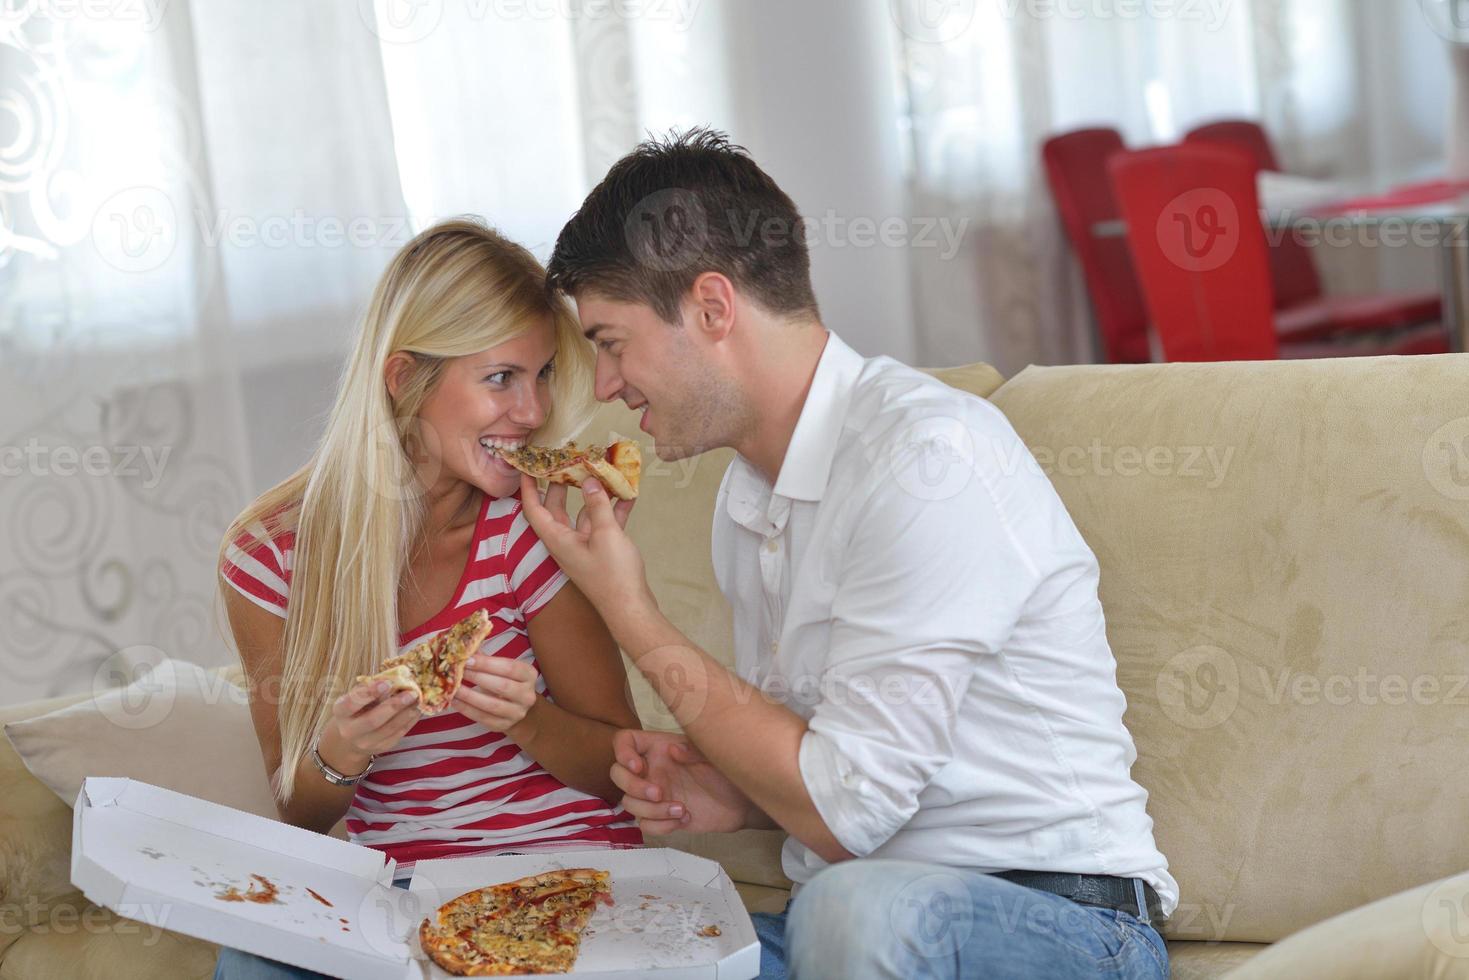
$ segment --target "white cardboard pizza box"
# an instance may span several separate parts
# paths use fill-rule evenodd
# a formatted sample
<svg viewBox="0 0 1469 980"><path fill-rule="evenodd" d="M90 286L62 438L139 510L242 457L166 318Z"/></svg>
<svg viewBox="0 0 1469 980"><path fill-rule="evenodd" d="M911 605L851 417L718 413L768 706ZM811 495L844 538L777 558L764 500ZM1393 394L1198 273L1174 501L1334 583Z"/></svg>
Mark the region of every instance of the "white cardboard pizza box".
<svg viewBox="0 0 1469 980"><path fill-rule="evenodd" d="M88 776L75 803L71 880L91 901L128 918L339 977L367 980L420 980L425 969L404 942L385 931L392 918L382 912L395 906L391 881L396 864L377 851L131 779ZM240 893L264 892L266 882L279 889L273 902L231 901L219 897L233 887Z"/></svg>
<svg viewBox="0 0 1469 980"><path fill-rule="evenodd" d="M672 849L639 848L618 850L542 851L524 854L428 860L416 863L408 892L401 896L400 930L411 922L412 931L404 937L417 950L417 925L445 902L476 888L557 869L589 868L611 872L612 907L600 906L583 932L579 958L571 974L610 980L749 980L760 973L760 945L748 914L730 878L717 862ZM437 980L451 976L430 961L427 975Z"/></svg>
<svg viewBox="0 0 1469 980"><path fill-rule="evenodd" d="M613 908L600 907L585 932L581 955L573 972L608 980L747 980L758 975L760 949L751 921L729 877L716 862L668 849L586 850L422 861L416 865L410 890L391 887L396 864L377 851L131 779L88 776L75 803L71 878L88 899L127 918L336 976L364 980L417 980L448 975L424 958L416 940L419 923L445 901L474 888L556 868L591 867L612 871ZM276 889L273 902L228 901L229 889L259 895L267 884Z"/></svg>

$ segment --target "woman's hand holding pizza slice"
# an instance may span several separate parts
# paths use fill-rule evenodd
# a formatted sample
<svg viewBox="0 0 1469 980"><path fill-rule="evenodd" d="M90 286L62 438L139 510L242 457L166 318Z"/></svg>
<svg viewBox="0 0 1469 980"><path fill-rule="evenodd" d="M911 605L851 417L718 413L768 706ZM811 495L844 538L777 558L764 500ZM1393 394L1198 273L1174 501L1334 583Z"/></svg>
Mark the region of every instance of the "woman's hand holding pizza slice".
<svg viewBox="0 0 1469 980"><path fill-rule="evenodd" d="M323 759L340 772L351 774L364 770L372 756L388 751L396 745L420 717L417 694L410 690L394 689L387 680L363 680L332 704L332 717L323 730L318 749Z"/></svg>
<svg viewBox="0 0 1469 980"><path fill-rule="evenodd" d="M454 706L465 715L493 731L506 732L524 720L537 699L536 683L538 676L536 669L527 662L503 657L476 655L466 665L464 678L475 686L460 686L453 697Z"/></svg>

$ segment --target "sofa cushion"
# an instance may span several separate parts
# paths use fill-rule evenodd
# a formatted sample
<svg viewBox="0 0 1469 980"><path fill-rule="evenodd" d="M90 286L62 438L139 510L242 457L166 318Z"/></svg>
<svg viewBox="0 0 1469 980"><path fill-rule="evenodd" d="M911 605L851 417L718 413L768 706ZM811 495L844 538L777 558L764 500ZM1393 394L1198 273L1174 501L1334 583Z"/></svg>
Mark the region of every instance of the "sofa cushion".
<svg viewBox="0 0 1469 980"><path fill-rule="evenodd" d="M85 903L78 908L58 908L40 927L21 933L0 961L0 980L207 980L213 975L218 947L213 944L141 922L119 917L108 910Z"/></svg>
<svg viewBox="0 0 1469 980"><path fill-rule="evenodd" d="M1043 465L1101 565L1101 600L1139 755L1133 773L1149 792L1156 839L1180 885L1188 922L1218 921L1218 939L1271 942L1356 906L1469 868L1469 837L1462 830L1469 799L1469 753L1464 752L1465 705L1469 703L1469 426L1463 393L1469 390L1469 355L1318 361L1029 368L992 397Z"/></svg>
<svg viewBox="0 0 1469 980"><path fill-rule="evenodd" d="M1214 980L1231 975L1231 971L1250 961L1263 951L1269 949L1269 945L1249 943L1198 941L1171 941L1167 941L1171 980Z"/></svg>
<svg viewBox="0 0 1469 980"><path fill-rule="evenodd" d="M0 818L0 907L8 921L0 921L0 957L7 956L7 947L26 934L30 921L43 921L54 906L76 893L70 882L70 847L72 819L71 809L29 772L8 741L0 740ZM85 699L87 695L74 695L0 709L0 725L53 711Z"/></svg>
<svg viewBox="0 0 1469 980"><path fill-rule="evenodd" d="M66 803L74 802L85 776L124 776L273 819L277 816L248 709L245 692L218 670L210 671L188 662L162 658L131 683L45 714L5 724L5 734L30 771Z"/></svg>
<svg viewBox="0 0 1469 980"><path fill-rule="evenodd" d="M668 847L699 855L718 862L734 881L790 891L792 883L781 870L780 853L787 834L778 830L744 830L733 834L677 832L648 841L650 846Z"/></svg>
<svg viewBox="0 0 1469 980"><path fill-rule="evenodd" d="M1228 975L1230 980L1265 980L1287 976L1296 980L1413 980L1430 977L1440 980L1464 980L1469 977L1469 874L1461 874L1386 898L1334 917L1283 940Z"/></svg>

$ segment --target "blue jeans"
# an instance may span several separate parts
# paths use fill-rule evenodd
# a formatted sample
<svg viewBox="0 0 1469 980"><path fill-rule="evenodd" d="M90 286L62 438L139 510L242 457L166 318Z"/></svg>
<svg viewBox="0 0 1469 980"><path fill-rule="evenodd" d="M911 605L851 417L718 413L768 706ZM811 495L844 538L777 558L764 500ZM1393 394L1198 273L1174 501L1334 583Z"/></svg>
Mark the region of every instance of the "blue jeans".
<svg viewBox="0 0 1469 980"><path fill-rule="evenodd" d="M311 970L273 960L230 947L221 947L216 965L214 980L332 980L327 976ZM393 882L394 887L407 888L409 883L407 879Z"/></svg>
<svg viewBox="0 0 1469 980"><path fill-rule="evenodd" d="M802 889L783 914L753 916L762 944L762 980L802 980L890 978L905 980L959 980L963 978L1116 978L1120 980L1164 980L1170 975L1166 947L1155 929L1127 913L1084 905L992 876L935 865L901 861L864 859L845 862L824 870Z"/></svg>

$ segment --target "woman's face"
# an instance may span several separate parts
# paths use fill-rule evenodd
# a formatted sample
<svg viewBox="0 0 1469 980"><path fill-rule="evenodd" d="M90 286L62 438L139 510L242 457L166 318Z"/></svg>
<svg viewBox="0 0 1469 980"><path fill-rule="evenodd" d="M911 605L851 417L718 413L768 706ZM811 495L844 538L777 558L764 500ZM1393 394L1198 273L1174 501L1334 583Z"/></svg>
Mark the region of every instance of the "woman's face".
<svg viewBox="0 0 1469 980"><path fill-rule="evenodd" d="M505 497L520 488L520 474L490 453L489 443L517 447L525 444L528 434L542 425L550 409L550 379L557 340L549 316L515 339L476 354L450 359L438 384L425 400L418 415L423 428L433 486L442 488L450 479L470 484L492 497Z"/></svg>

